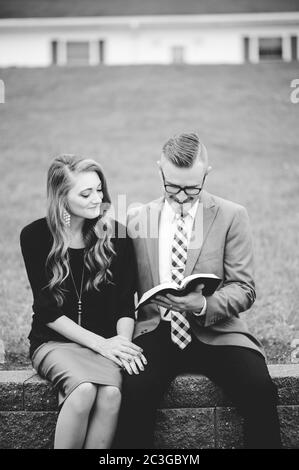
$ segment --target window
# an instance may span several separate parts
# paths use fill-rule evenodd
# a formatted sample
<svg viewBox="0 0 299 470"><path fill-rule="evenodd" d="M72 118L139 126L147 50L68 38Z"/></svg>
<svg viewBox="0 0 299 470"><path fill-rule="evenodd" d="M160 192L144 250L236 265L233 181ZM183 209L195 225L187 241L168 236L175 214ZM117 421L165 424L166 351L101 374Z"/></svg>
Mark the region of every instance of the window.
<svg viewBox="0 0 299 470"><path fill-rule="evenodd" d="M97 40L89 40L85 41L73 40L66 41L62 40L52 40L50 44L51 61L52 65L56 65L65 66L65 65L78 66L97 65L105 63L105 41L101 39Z"/></svg>
<svg viewBox="0 0 299 470"><path fill-rule="evenodd" d="M297 36L291 36L291 59L294 60L298 60L298 40Z"/></svg>
<svg viewBox="0 0 299 470"><path fill-rule="evenodd" d="M99 64L104 64L105 62L105 42L102 40L100 40L98 45L99 49Z"/></svg>
<svg viewBox="0 0 299 470"><path fill-rule="evenodd" d="M80 66L89 65L90 56L89 47L89 42L87 41L78 41L71 42L71 41L66 43L66 61L67 65L78 65Z"/></svg>
<svg viewBox="0 0 299 470"><path fill-rule="evenodd" d="M52 41L51 44L51 59L52 65L57 65L58 63L58 42L56 41Z"/></svg>
<svg viewBox="0 0 299 470"><path fill-rule="evenodd" d="M280 37L269 37L265 38L259 38L259 57L260 61L267 60L282 60L283 57L282 52L282 38Z"/></svg>
<svg viewBox="0 0 299 470"><path fill-rule="evenodd" d="M243 40L243 48L244 60L245 62L249 62L250 60L250 54L249 49L250 45L250 41L249 37L244 37Z"/></svg>
<svg viewBox="0 0 299 470"><path fill-rule="evenodd" d="M171 48L172 62L172 63L179 64L184 63L184 56L185 48L182 46L174 46Z"/></svg>

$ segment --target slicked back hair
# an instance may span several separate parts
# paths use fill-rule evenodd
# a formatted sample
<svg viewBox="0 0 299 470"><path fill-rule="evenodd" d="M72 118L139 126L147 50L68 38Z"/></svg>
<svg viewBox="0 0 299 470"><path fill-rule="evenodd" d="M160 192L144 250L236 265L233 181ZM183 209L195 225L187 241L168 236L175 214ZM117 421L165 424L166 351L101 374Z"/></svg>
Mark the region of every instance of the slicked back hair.
<svg viewBox="0 0 299 470"><path fill-rule="evenodd" d="M203 162L206 166L208 162L208 157L206 148L202 142L201 142L197 133L183 133L174 136L169 139L164 145L162 151L163 155L177 167L186 167L184 168L192 167L197 157Z"/></svg>

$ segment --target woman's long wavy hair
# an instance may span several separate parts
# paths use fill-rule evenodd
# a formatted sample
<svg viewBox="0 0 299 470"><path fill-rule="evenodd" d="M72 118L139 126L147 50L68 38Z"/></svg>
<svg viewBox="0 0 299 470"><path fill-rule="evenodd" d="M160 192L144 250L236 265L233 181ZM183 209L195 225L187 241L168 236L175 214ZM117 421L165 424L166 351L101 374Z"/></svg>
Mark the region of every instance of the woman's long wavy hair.
<svg viewBox="0 0 299 470"><path fill-rule="evenodd" d="M64 211L69 211L67 200L67 195L73 185L72 177L84 172L96 172L101 180L103 196L100 215L93 219L85 219L83 226L83 238L85 245L85 252L84 261L87 272L85 290L95 289L99 291L101 282L112 283L112 275L110 267L112 259L115 254L112 241L113 228L107 212L111 204L111 200L108 192L106 180L99 164L91 159L80 158L73 155L64 154L54 159L48 171L47 184L47 197L48 201L47 222L53 237L53 244L47 259L46 266L50 280L48 286L59 307L63 304L65 291L64 282L70 273L68 255L69 229L64 221Z"/></svg>

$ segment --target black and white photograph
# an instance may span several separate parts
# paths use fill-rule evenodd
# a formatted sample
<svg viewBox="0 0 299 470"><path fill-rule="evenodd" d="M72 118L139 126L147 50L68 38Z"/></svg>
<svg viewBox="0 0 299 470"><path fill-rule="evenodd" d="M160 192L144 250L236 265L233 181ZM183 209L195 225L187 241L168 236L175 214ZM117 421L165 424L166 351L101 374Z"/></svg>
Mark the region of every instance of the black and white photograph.
<svg viewBox="0 0 299 470"><path fill-rule="evenodd" d="M299 449L299 0L0 0L0 162L1 166L0 309L0 450L96 449L97 464L125 466L183 464L200 465L204 450Z"/></svg>

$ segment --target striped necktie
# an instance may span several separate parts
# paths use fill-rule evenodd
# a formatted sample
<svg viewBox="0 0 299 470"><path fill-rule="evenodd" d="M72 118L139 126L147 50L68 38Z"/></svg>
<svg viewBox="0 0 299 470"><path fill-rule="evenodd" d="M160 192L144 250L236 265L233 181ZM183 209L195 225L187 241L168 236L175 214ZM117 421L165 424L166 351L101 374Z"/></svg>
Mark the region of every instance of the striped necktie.
<svg viewBox="0 0 299 470"><path fill-rule="evenodd" d="M177 224L172 247L172 281L176 283L179 287L184 277L184 273L187 259L187 245L188 241L187 237L187 233L183 216L177 216ZM180 349L184 349L192 340L191 335L190 324L183 313L170 310L171 318L171 339Z"/></svg>

